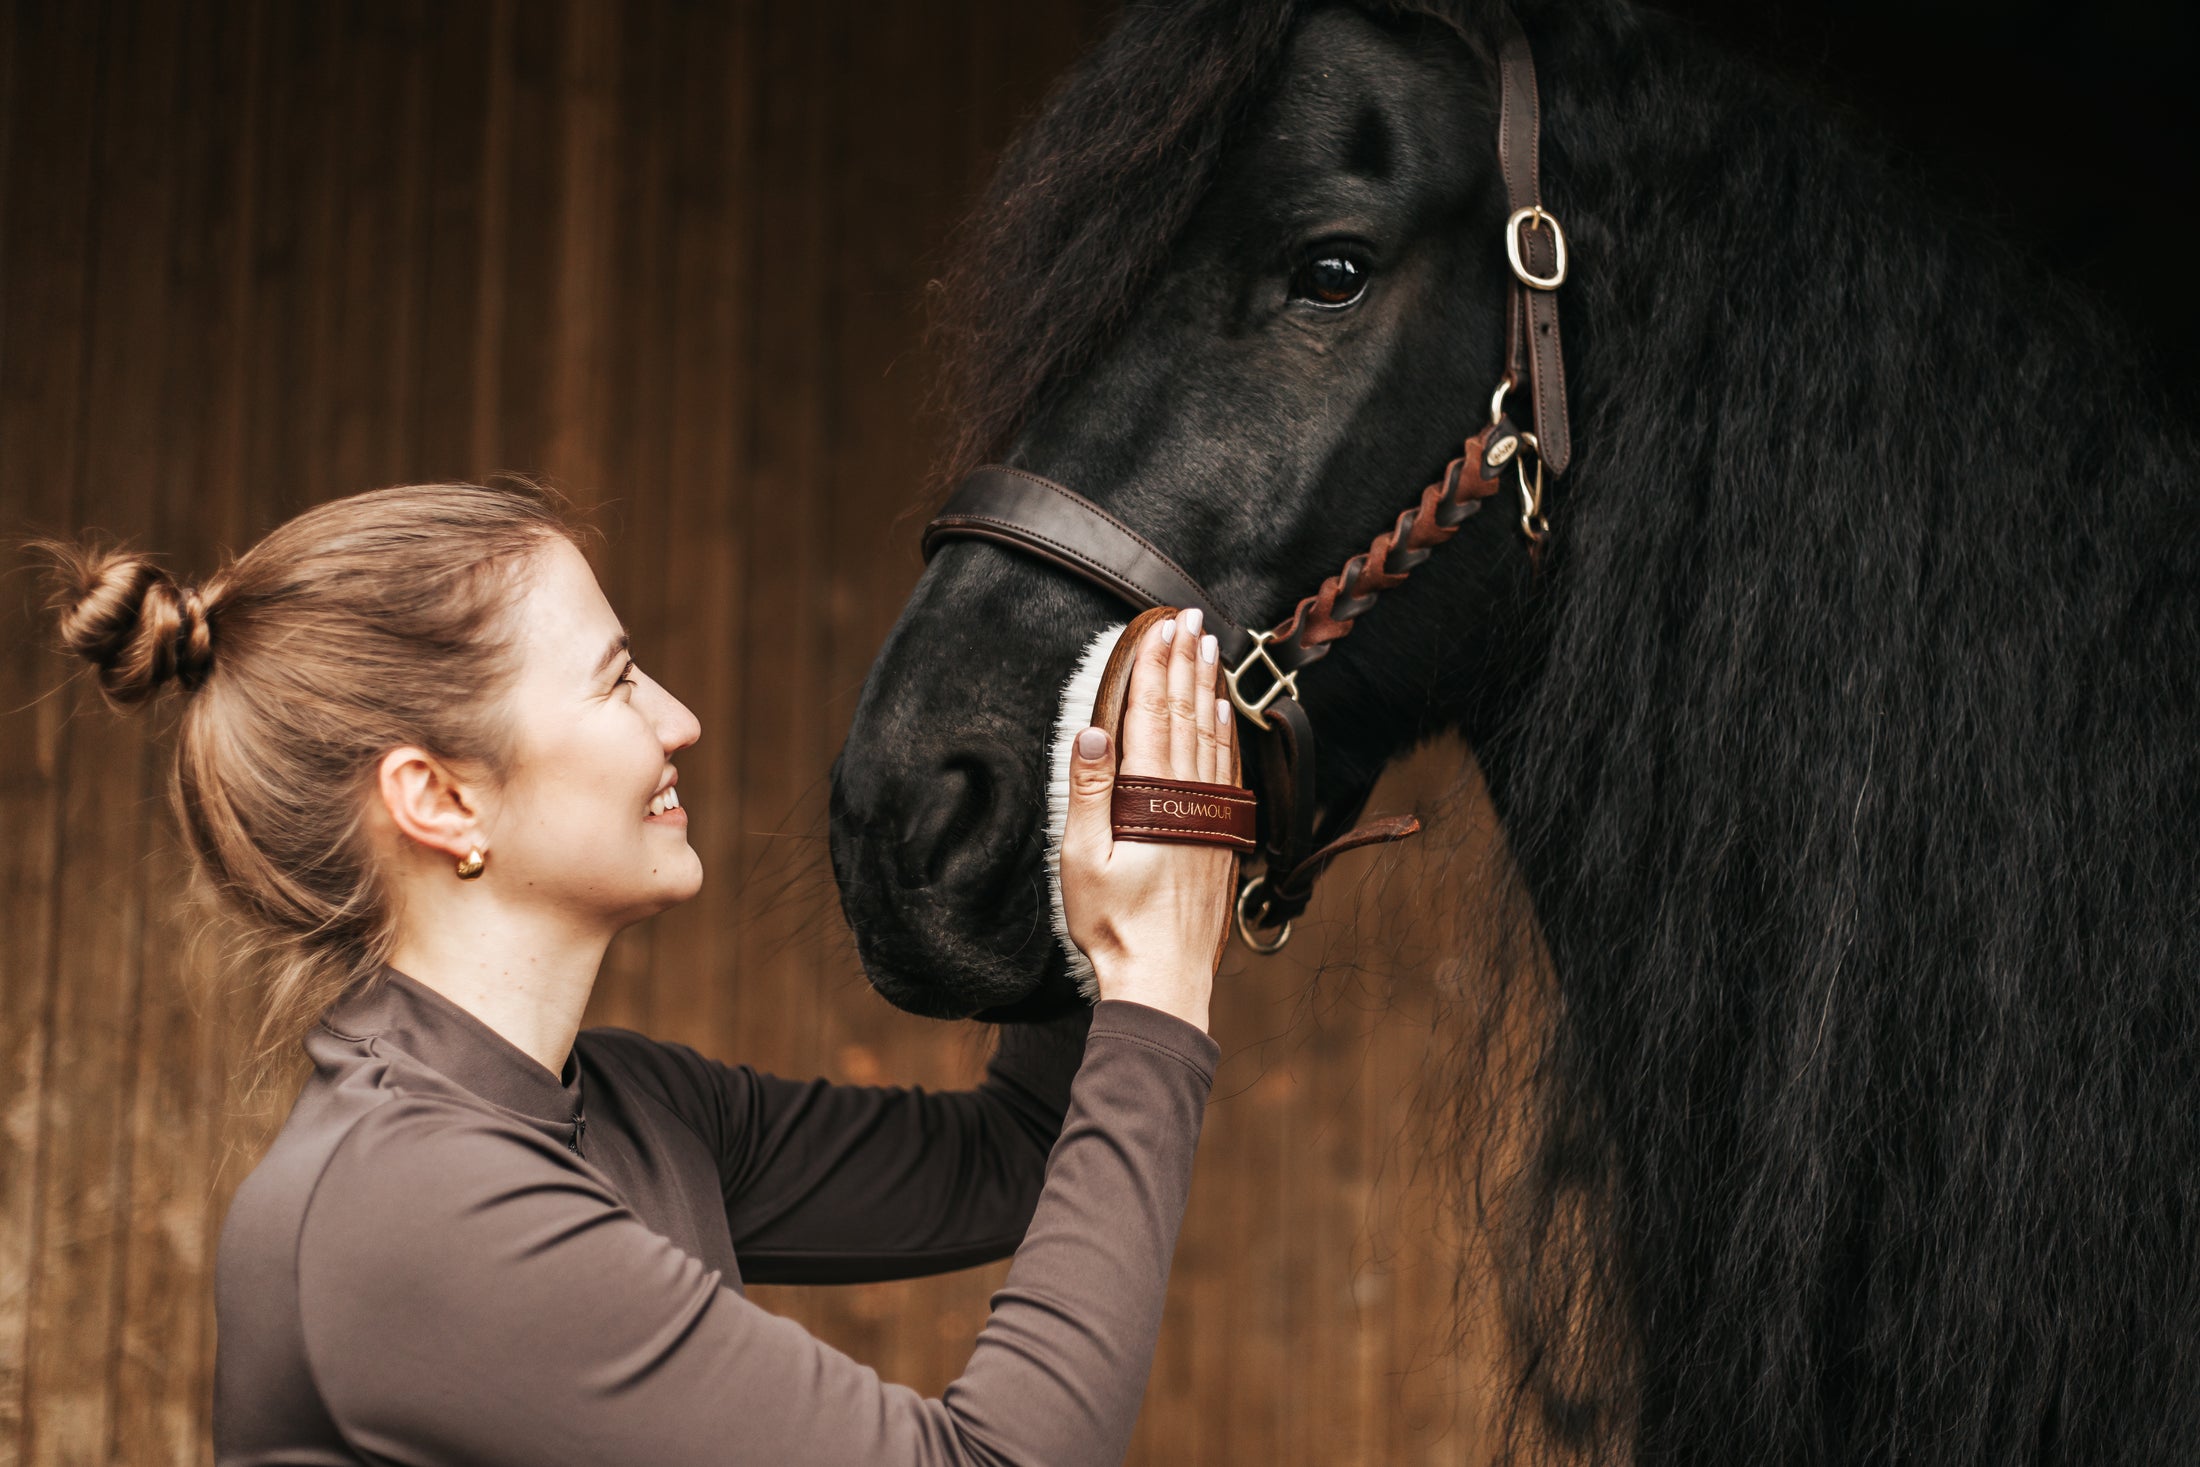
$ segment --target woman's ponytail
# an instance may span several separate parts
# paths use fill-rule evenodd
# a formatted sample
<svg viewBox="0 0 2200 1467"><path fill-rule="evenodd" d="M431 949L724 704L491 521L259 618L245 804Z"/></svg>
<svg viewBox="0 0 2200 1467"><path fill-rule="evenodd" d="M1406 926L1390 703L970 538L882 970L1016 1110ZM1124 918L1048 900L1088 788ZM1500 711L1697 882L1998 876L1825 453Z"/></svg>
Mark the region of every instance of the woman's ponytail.
<svg viewBox="0 0 2200 1467"><path fill-rule="evenodd" d="M27 547L52 563L50 608L57 614L61 644L68 653L94 664L102 690L117 704L133 705L147 701L172 680L189 692L199 687L214 666L213 616L221 590L181 585L148 556L92 542L41 540Z"/></svg>

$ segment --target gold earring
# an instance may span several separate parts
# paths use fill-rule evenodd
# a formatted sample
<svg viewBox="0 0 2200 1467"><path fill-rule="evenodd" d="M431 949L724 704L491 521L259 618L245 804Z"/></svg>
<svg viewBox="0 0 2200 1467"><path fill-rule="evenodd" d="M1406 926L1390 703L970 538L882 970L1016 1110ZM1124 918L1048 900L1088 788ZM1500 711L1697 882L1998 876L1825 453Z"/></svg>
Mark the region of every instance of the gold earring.
<svg viewBox="0 0 2200 1467"><path fill-rule="evenodd" d="M484 851L476 847L456 863L456 874L460 880L471 880L480 877L485 869L486 859Z"/></svg>

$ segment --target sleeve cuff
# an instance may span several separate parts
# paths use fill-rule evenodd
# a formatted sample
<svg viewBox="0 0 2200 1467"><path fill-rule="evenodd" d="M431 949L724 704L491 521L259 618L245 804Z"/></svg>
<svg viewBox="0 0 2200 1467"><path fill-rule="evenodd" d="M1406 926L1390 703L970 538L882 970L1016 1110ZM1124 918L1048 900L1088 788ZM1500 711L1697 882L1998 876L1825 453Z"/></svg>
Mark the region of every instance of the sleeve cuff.
<svg viewBox="0 0 2200 1467"><path fill-rule="evenodd" d="M1219 1047L1213 1037L1181 1019L1150 1006L1122 999L1103 999L1094 1005L1088 1041L1116 1035L1173 1055L1211 1084L1219 1055Z"/></svg>

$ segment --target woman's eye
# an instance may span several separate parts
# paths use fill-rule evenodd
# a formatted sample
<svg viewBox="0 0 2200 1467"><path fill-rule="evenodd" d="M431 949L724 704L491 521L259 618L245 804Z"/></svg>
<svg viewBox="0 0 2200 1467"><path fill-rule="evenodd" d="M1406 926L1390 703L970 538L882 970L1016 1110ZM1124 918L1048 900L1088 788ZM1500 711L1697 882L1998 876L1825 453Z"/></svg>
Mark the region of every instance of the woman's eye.
<svg viewBox="0 0 2200 1467"><path fill-rule="evenodd" d="M1363 259L1343 251L1324 251L1300 266L1291 279L1291 296L1329 310L1354 305L1364 292L1372 273Z"/></svg>
<svg viewBox="0 0 2200 1467"><path fill-rule="evenodd" d="M615 682L615 686L623 685L632 687L636 685L635 679L636 665L630 661L625 667L621 675Z"/></svg>

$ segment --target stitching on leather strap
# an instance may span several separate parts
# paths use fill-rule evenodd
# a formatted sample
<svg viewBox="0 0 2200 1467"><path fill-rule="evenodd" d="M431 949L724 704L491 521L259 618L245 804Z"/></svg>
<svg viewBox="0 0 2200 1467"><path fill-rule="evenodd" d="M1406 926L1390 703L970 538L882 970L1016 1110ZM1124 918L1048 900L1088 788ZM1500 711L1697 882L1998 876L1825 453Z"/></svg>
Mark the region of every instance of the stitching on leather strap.
<svg viewBox="0 0 2200 1467"><path fill-rule="evenodd" d="M1003 466L999 471L1049 491L1088 512L1120 532L1156 558L1173 566L1173 560L1138 532L1102 507L1054 482L1018 469ZM1178 568L1188 583L1192 578Z"/></svg>
<svg viewBox="0 0 2200 1467"><path fill-rule="evenodd" d="M1036 474L1008 465L988 465L977 472L998 474L1049 492L1118 532L1172 570L1196 590L1197 582L1164 552L1133 528L1100 506L1060 484ZM1095 564L1095 568L1109 571L1125 584L1135 586L1157 604L1167 604L1166 600L1114 568L1098 566L1082 553L1051 539L1024 530L1022 526L990 516L968 514L941 518L965 518L1009 526L1076 556L1082 563Z"/></svg>
<svg viewBox="0 0 2200 1467"><path fill-rule="evenodd" d="M1251 804L1254 798L1251 793L1237 786L1222 785L1193 781L1170 780L1139 776L1119 776L1116 785L1118 789Z"/></svg>
<svg viewBox="0 0 2200 1467"><path fill-rule="evenodd" d="M959 525L985 525L1012 532L1011 538L1022 542L1041 544L1084 567L1113 584L1131 589L1154 605L1166 605L1165 599L1118 568L1105 565L1073 546L1032 530L1016 522L989 515L960 513L952 516L941 516L941 522Z"/></svg>

